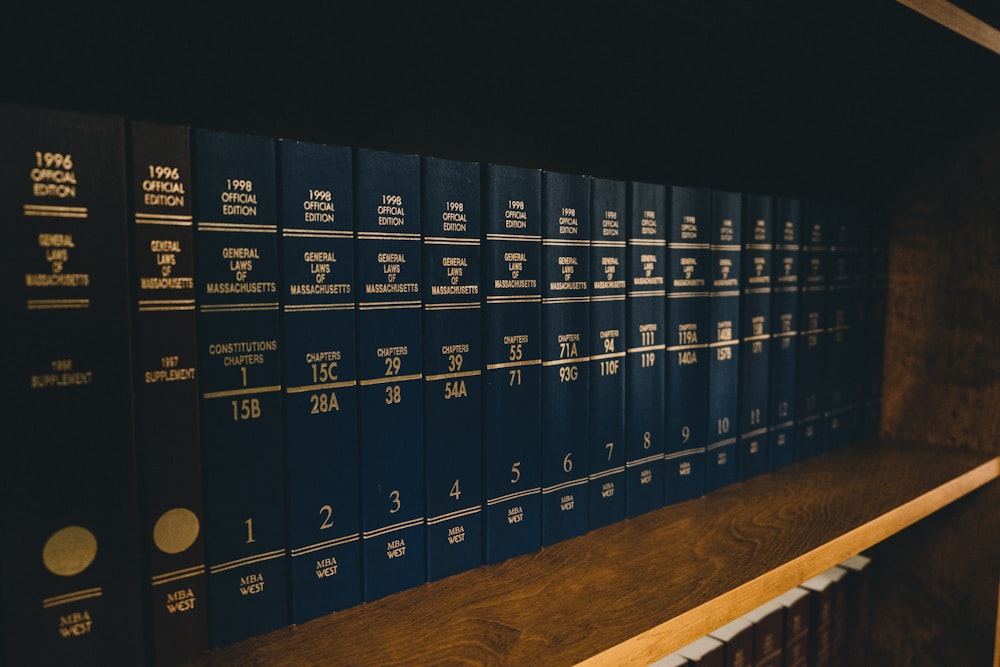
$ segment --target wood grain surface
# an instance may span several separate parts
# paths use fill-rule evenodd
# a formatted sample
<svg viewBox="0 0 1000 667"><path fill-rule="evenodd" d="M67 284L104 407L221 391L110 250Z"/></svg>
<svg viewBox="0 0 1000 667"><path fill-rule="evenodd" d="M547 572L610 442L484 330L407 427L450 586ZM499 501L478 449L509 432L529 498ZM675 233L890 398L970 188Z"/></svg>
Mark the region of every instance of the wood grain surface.
<svg viewBox="0 0 1000 667"><path fill-rule="evenodd" d="M678 505L671 506L493 566L487 566L313 621L207 653L193 665L256 664L420 665L449 664L571 665L595 656L596 664L646 663L685 644L1000 475L1000 460L982 454L872 441L837 451Z"/></svg>

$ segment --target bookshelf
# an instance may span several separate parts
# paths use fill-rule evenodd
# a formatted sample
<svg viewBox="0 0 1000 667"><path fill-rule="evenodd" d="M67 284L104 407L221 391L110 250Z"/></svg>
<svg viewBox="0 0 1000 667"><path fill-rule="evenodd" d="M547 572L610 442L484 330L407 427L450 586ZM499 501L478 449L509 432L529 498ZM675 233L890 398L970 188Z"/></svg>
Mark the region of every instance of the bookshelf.
<svg viewBox="0 0 1000 667"><path fill-rule="evenodd" d="M877 203L893 228L882 439L833 454L522 557L207 654L195 664L308 662L373 663L382 649L387 662L441 662L462 659L514 663L647 660L678 646L859 549L871 546L880 567L874 582L874 657L887 664L980 664L995 646L1000 526L996 458L1000 451L1000 345L995 334L1000 263L995 186L1000 169L1000 62L996 55L894 2L852 0L827 9L781 0L765 9L731 1L707 9L697 1L560 12L556 7L418 6L388 10L327 8L307 16L277 7L271 13L175 15L152 9L73 8L44 19L13 11L0 44L4 102L129 115L137 118L470 160L480 160L611 177Z"/></svg>

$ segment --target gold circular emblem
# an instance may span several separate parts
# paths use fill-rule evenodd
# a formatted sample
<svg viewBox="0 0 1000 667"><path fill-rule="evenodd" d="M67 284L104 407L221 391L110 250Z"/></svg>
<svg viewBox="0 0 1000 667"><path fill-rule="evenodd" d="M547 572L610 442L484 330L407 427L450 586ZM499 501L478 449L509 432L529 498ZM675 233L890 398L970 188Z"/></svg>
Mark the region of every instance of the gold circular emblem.
<svg viewBox="0 0 1000 667"><path fill-rule="evenodd" d="M193 512L185 508L174 508L163 513L156 522L153 531L154 544L164 553L175 554L183 552L193 544L199 535L200 525L198 518Z"/></svg>
<svg viewBox="0 0 1000 667"><path fill-rule="evenodd" d="M43 547L42 554L43 563L48 570L54 574L62 576L72 576L80 573L87 569L96 557L98 546L96 538L88 529L78 526L68 526L57 531L50 536Z"/></svg>

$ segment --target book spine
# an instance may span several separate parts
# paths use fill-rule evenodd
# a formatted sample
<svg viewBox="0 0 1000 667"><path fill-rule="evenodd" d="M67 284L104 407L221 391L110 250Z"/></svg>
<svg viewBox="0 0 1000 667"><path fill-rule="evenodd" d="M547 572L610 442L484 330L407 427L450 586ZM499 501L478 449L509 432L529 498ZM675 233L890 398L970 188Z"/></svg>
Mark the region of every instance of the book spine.
<svg viewBox="0 0 1000 667"><path fill-rule="evenodd" d="M196 286L201 433L205 484L206 543L209 572L209 641L219 647L287 624L287 593L284 472L282 430L275 149L273 139L195 129L193 133L194 215L196 234Z"/></svg>
<svg viewBox="0 0 1000 667"><path fill-rule="evenodd" d="M121 119L0 106L0 184L0 210L8 228L0 256L0 307L12 321L4 333L3 416L5 427L4 463L0 468L0 529L6 537L0 565L0 661L9 664L134 664L141 661L138 507L131 395L130 309L124 124Z"/></svg>
<svg viewBox="0 0 1000 667"><path fill-rule="evenodd" d="M741 306L740 407L739 412L739 479L747 479L765 472L769 466L770 413L769 406L769 374L772 325L771 318L773 248L772 239L772 228L774 224L774 204L772 196L748 195L744 199L743 230L743 254L741 260L742 301Z"/></svg>
<svg viewBox="0 0 1000 667"><path fill-rule="evenodd" d="M134 122L130 126L133 294L135 305L134 344L137 437L143 505L144 590L149 660L161 664L190 658L207 649L206 581L201 453L199 432L194 264L194 233L192 211L190 130L186 127Z"/></svg>
<svg viewBox="0 0 1000 667"><path fill-rule="evenodd" d="M801 249L801 201L793 198L779 198L776 203L776 216L773 228L773 284L772 303L768 414L770 420L769 467L773 469L787 465L795 460L796 368L798 341L798 328L799 268Z"/></svg>
<svg viewBox="0 0 1000 667"><path fill-rule="evenodd" d="M420 200L420 157L358 149L355 158L356 259L358 298L359 418L362 521L363 592L366 602L425 582L425 535L423 458L423 401Z"/></svg>
<svg viewBox="0 0 1000 667"><path fill-rule="evenodd" d="M741 241L743 204L741 195L737 193L714 191L712 195L711 240L711 269L708 368L709 376L708 437L706 469L706 492L736 482L738 475L738 468L739 372L742 347L741 343L740 312Z"/></svg>
<svg viewBox="0 0 1000 667"><path fill-rule="evenodd" d="M830 225L829 205L824 202L809 201L803 208L803 222L802 279L799 303L799 338L796 374L796 452L799 460L817 455L824 450L825 370L825 359L827 323L828 279L828 237Z"/></svg>
<svg viewBox="0 0 1000 667"><path fill-rule="evenodd" d="M542 420L542 545L546 546L584 533L588 529L589 415L589 387L591 343L590 332L590 178L585 176L544 172L542 180L542 267L541 273L542 317Z"/></svg>
<svg viewBox="0 0 1000 667"><path fill-rule="evenodd" d="M541 383L540 291L541 269L541 176L538 170L485 164L483 168L483 289L484 295L483 330L483 350L485 369L483 399L483 446L486 507L485 561L492 564L513 556L535 551L540 547L541 515L540 391Z"/></svg>
<svg viewBox="0 0 1000 667"><path fill-rule="evenodd" d="M480 283L480 165L473 163L424 158L422 162L422 188L424 295L424 416L427 565L428 579L432 581L481 565L483 532L481 462L482 353Z"/></svg>
<svg viewBox="0 0 1000 667"><path fill-rule="evenodd" d="M871 244L871 232L864 207L859 207L854 210L853 228L854 236L854 273L849 297L852 313L853 334L850 349L851 377L849 397L850 402L849 411L852 441L861 441L873 436L866 428L866 413L865 398L867 375L869 371L867 354L871 325L870 319L872 272L872 257L869 251Z"/></svg>
<svg viewBox="0 0 1000 667"><path fill-rule="evenodd" d="M591 286L590 339L592 343L589 405L590 420L589 447L590 529L625 519L625 351L626 311L626 186L624 182L594 178L591 184L591 247L590 268Z"/></svg>
<svg viewBox="0 0 1000 667"><path fill-rule="evenodd" d="M830 221L830 243L828 251L828 264L829 268L825 342L825 360L824 441L826 449L833 449L847 444L851 438L851 423L849 418L852 362L850 354L855 334L851 299L853 295L855 271L854 262L855 258L852 219L846 206L838 205L833 208L835 215Z"/></svg>
<svg viewBox="0 0 1000 667"><path fill-rule="evenodd" d="M281 271L281 328L289 563L292 622L298 623L359 603L361 583L358 470L352 157L348 148L280 140L278 146Z"/></svg>
<svg viewBox="0 0 1000 667"><path fill-rule="evenodd" d="M666 262L667 214L666 186L634 182L629 184L627 256L628 286L626 305L626 481L626 515L632 517L661 507L664 502L664 425L663 410L665 403Z"/></svg>
<svg viewBox="0 0 1000 667"><path fill-rule="evenodd" d="M669 339L668 343L666 433L667 502L671 503L700 496L705 492L706 450L708 442L709 362L709 346L711 259L711 199L709 190L674 186L671 197L671 228L669 249L670 279L668 291L669 312L668 323Z"/></svg>

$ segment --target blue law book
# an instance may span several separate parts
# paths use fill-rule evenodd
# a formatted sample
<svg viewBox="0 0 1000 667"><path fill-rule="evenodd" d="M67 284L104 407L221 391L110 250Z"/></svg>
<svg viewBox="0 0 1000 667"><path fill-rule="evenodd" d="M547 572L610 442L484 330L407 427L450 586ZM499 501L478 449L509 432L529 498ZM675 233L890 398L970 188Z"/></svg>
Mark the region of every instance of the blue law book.
<svg viewBox="0 0 1000 667"><path fill-rule="evenodd" d="M834 205L829 223L828 271L824 372L824 449L834 449L846 444L851 440L850 399L852 379L851 375L853 360L851 355L854 336L853 306L855 270L854 227L847 205Z"/></svg>
<svg viewBox="0 0 1000 667"><path fill-rule="evenodd" d="M708 331L710 346L708 353L709 391L708 414L708 439L706 463L705 491L709 491L735 482L738 478L739 390L741 346L740 308L741 244L743 220L743 197L739 193L712 191L711 211L710 320Z"/></svg>
<svg viewBox="0 0 1000 667"><path fill-rule="evenodd" d="M744 199L743 220L743 252L741 260L741 277L742 293L741 312L740 403L738 424L739 450L739 479L747 479L767 471L769 467L770 412L769 407L769 375L772 322L771 315L773 256L772 229L775 223L774 198L762 195L746 195Z"/></svg>
<svg viewBox="0 0 1000 667"><path fill-rule="evenodd" d="M631 182L628 186L627 272L626 329L626 418L626 515L632 517L661 507L664 502L664 429L665 381L666 283L667 191L665 185Z"/></svg>
<svg viewBox="0 0 1000 667"><path fill-rule="evenodd" d="M288 621L284 464L282 438L277 204L275 146L273 139L196 129L193 136L195 248L201 430L205 486L206 544L209 569L209 637L211 645L220 646L284 626Z"/></svg>
<svg viewBox="0 0 1000 667"><path fill-rule="evenodd" d="M542 545L546 546L584 533L588 530L589 412L590 354L593 346L590 325L590 176L542 172L542 270L541 283L542 305L542 393Z"/></svg>
<svg viewBox="0 0 1000 667"><path fill-rule="evenodd" d="M485 369L483 392L483 445L484 493L486 500L484 559L490 564L539 549L541 537L541 324L541 174L540 170L496 165L483 165L482 283L484 296L483 329L483 354Z"/></svg>
<svg viewBox="0 0 1000 667"><path fill-rule="evenodd" d="M427 526L427 574L431 581L481 565L483 535L481 450L482 354L480 282L480 235L481 229L480 164L428 158L422 160L423 295L425 485Z"/></svg>
<svg viewBox="0 0 1000 667"><path fill-rule="evenodd" d="M799 305L799 337L796 366L796 459L800 460L817 455L824 450L825 370L825 359L827 323L828 279L828 237L831 221L829 205L825 202L807 201L803 207L803 245L801 259L801 279Z"/></svg>
<svg viewBox="0 0 1000 667"><path fill-rule="evenodd" d="M590 265L591 287L590 336L592 344L589 405L590 423L589 445L590 529L625 519L625 402L626 260L626 184L622 181L593 178L591 182L591 250Z"/></svg>
<svg viewBox="0 0 1000 667"><path fill-rule="evenodd" d="M853 209L853 259L854 274L852 280L849 299L852 321L852 335L849 355L851 364L848 415L851 442L863 440L871 436L867 431L866 424L865 394L868 370L867 345L870 328L870 309L872 274L872 257L869 251L871 243L871 232L865 209L860 206Z"/></svg>
<svg viewBox="0 0 1000 667"><path fill-rule="evenodd" d="M671 191L670 220L668 310L666 433L666 501L671 503L701 496L704 492L706 472L706 450L708 443L709 362L710 290L712 277L710 244L712 232L710 191L702 188L673 187Z"/></svg>
<svg viewBox="0 0 1000 667"><path fill-rule="evenodd" d="M361 602L361 581L357 422L352 156L349 148L282 140L278 144L280 230L281 234L282 371L285 414L285 448L288 484L287 506L292 622L299 623Z"/></svg>
<svg viewBox="0 0 1000 667"><path fill-rule="evenodd" d="M799 332L798 305L800 280L801 228L801 200L783 197L776 200L775 221L773 228L773 255L771 321L770 367L768 397L768 417L770 421L769 456L769 468L779 468L795 461L796 443L796 366Z"/></svg>
<svg viewBox="0 0 1000 667"><path fill-rule="evenodd" d="M190 129L185 126L133 122L130 127L131 153L133 299L135 306L133 349L135 362L137 435L144 517L143 530L147 654L150 661L162 664L192 658L207 649L207 607L201 450L199 433L194 265L194 231L192 222Z"/></svg>
<svg viewBox="0 0 1000 667"><path fill-rule="evenodd" d="M356 244L355 255L358 294L357 337L359 396L360 489L362 516L362 571L364 600L370 601L425 582L425 533L423 411L420 174L420 157L361 149L355 152L354 192Z"/></svg>
<svg viewBox="0 0 1000 667"><path fill-rule="evenodd" d="M0 562L0 665L96 665L139 664L144 656L140 609L138 497L133 434L125 132L122 118L72 114L0 105L0 211L6 227L0 255L0 307L9 324L3 332L0 416L4 423L4 460L0 470L0 530L4 536Z"/></svg>

